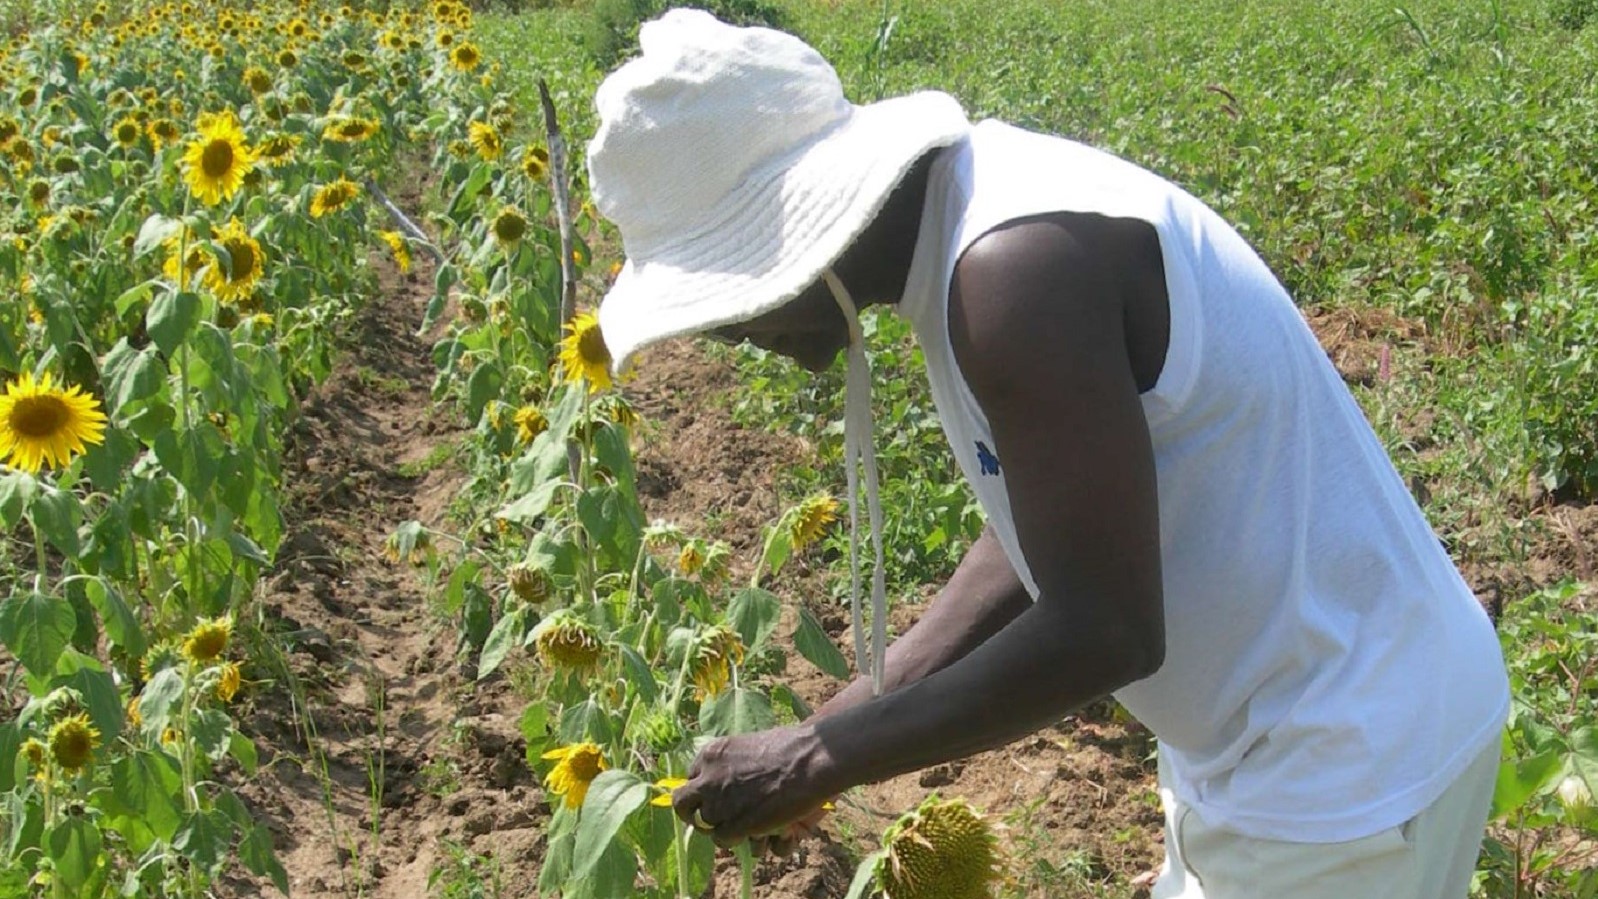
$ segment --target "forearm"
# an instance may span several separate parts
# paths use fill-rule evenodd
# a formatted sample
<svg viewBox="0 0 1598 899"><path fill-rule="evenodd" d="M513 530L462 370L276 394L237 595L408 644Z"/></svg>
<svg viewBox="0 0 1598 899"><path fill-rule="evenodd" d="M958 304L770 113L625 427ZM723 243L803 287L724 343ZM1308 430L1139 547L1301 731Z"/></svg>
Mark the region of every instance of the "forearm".
<svg viewBox="0 0 1598 899"><path fill-rule="evenodd" d="M990 527L970 547L951 578L916 624L890 646L885 657L883 693L890 693L940 671L989 639L1032 605L1030 598ZM873 699L871 678L861 676L823 705L811 721L827 718Z"/></svg>
<svg viewBox="0 0 1598 899"><path fill-rule="evenodd" d="M835 792L1001 746L1055 722L1074 709L1153 672L1159 664L1159 650L1139 651L1149 642L1120 632L1118 624L1074 620L1057 607L1038 603L1015 618L1003 630L950 666L899 690L809 724L815 736L818 777Z"/></svg>

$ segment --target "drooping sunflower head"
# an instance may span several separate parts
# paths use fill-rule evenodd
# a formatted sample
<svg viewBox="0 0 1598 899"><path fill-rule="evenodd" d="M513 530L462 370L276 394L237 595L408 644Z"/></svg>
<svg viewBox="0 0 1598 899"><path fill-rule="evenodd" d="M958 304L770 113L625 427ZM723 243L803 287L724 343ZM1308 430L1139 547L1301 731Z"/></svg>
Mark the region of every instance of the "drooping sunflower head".
<svg viewBox="0 0 1598 899"><path fill-rule="evenodd" d="M505 207L498 212L491 225L491 230L496 241L503 245L510 246L515 244L525 236L528 226L526 218L516 209L512 207Z"/></svg>
<svg viewBox="0 0 1598 899"><path fill-rule="evenodd" d="M745 649L737 633L725 623L703 629L695 641L692 658L688 667L690 679L694 684L700 700L716 697L730 685L732 666L742 663L745 656Z"/></svg>
<svg viewBox="0 0 1598 899"><path fill-rule="evenodd" d="M227 259L217 258L208 265L204 279L205 286L222 302L229 303L248 298L261 278L263 269L263 256L261 244L248 233L235 217L215 236L213 242L226 250Z"/></svg>
<svg viewBox="0 0 1598 899"><path fill-rule="evenodd" d="M83 393L78 386L57 386L48 372L36 382L30 372L24 372L7 385L4 395L0 395L0 461L35 474L43 467L60 468L85 451L85 444L102 444L106 419L96 399Z"/></svg>
<svg viewBox="0 0 1598 899"><path fill-rule="evenodd" d="M836 499L827 494L818 494L806 498L795 511L791 526L791 538L794 549L799 550L813 543L821 537L827 526L837 520L838 504Z"/></svg>
<svg viewBox="0 0 1598 899"><path fill-rule="evenodd" d="M474 121L469 124L468 131L468 141L481 158L487 161L493 161L499 159L503 152L503 146L501 137L497 129L490 123L478 121Z"/></svg>
<svg viewBox="0 0 1598 899"><path fill-rule="evenodd" d="M524 405L517 410L514 416L514 421L518 429L518 439L524 443L530 443L548 427L548 421L543 412L534 405Z"/></svg>
<svg viewBox="0 0 1598 899"><path fill-rule="evenodd" d="M319 187L313 195L309 212L314 219L345 207L359 195L359 186L345 178L340 178L330 183Z"/></svg>
<svg viewBox="0 0 1598 899"><path fill-rule="evenodd" d="M477 67L481 61L481 54L477 47L470 42L461 42L454 45L449 54L451 65L458 71L467 72Z"/></svg>
<svg viewBox="0 0 1598 899"><path fill-rule="evenodd" d="M884 835L885 857L877 864L877 885L887 899L989 899L1002 874L997 836L990 824L963 799L942 800L935 793L893 824Z"/></svg>
<svg viewBox="0 0 1598 899"><path fill-rule="evenodd" d="M352 116L338 116L329 121L323 131L323 138L340 142L350 143L364 141L377 133L380 127L375 120Z"/></svg>
<svg viewBox="0 0 1598 899"><path fill-rule="evenodd" d="M232 197L243 186L245 177L255 166L256 154L246 145L243 132L231 110L219 114L201 115L198 125L199 137L190 142L183 161L186 168L185 179L196 198L206 205L215 205Z"/></svg>
<svg viewBox="0 0 1598 899"><path fill-rule="evenodd" d="M163 670L174 667L180 663L182 656L175 643L164 641L155 644L149 648L140 663L140 676L146 682Z"/></svg>
<svg viewBox="0 0 1598 899"><path fill-rule="evenodd" d="M52 191L51 185L48 180L40 178L32 180L28 187L28 198L30 203L36 206L42 206L49 202Z"/></svg>
<svg viewBox="0 0 1598 899"><path fill-rule="evenodd" d="M548 151L541 147L531 147L524 152L522 160L522 171L530 179L536 181L542 180L548 171L549 160Z"/></svg>
<svg viewBox="0 0 1598 899"><path fill-rule="evenodd" d="M257 149L260 158L269 165L275 166L283 164L291 160L294 152L301 142L301 135L277 134L269 137L260 144Z"/></svg>
<svg viewBox="0 0 1598 899"><path fill-rule="evenodd" d="M703 546L698 540L690 540L682 546L678 554L677 565L679 572L686 577L691 577L703 568L705 557Z"/></svg>
<svg viewBox="0 0 1598 899"><path fill-rule="evenodd" d="M402 274L410 271L412 264L412 259L409 248L404 236L397 231L387 230L380 230L377 235L389 248L396 265Z"/></svg>
<svg viewBox="0 0 1598 899"><path fill-rule="evenodd" d="M155 118L147 124L147 131L153 143L158 150L163 147L176 142L181 136L181 131L176 122L167 118Z"/></svg>
<svg viewBox="0 0 1598 899"><path fill-rule="evenodd" d="M612 357L604 341L597 318L594 314L585 312L577 315L565 326L566 334L560 344L559 357L565 380L573 382L579 379L586 379L591 393L611 387L610 368Z"/></svg>
<svg viewBox="0 0 1598 899"><path fill-rule="evenodd" d="M229 702L236 696L242 685L242 672L238 663L230 661L219 666L218 677L215 689L215 696L223 702Z"/></svg>
<svg viewBox="0 0 1598 899"><path fill-rule="evenodd" d="M20 752L38 777L44 777L48 749L47 744L33 736L23 742Z"/></svg>
<svg viewBox="0 0 1598 899"><path fill-rule="evenodd" d="M200 664L206 664L217 660L226 649L230 639L232 624L230 616L203 620L196 624L185 638L182 647L182 654L191 661Z"/></svg>
<svg viewBox="0 0 1598 899"><path fill-rule="evenodd" d="M581 807L587 792L594 779L608 767L600 747L593 742L583 742L558 748L544 753L542 758L557 762L545 779L546 790L562 798L567 809L577 809Z"/></svg>
<svg viewBox="0 0 1598 899"><path fill-rule="evenodd" d="M117 144L124 148L131 148L137 144L144 130L137 118L133 116L126 116L118 121L113 127L112 136Z"/></svg>
<svg viewBox="0 0 1598 899"><path fill-rule="evenodd" d="M94 750L100 745L100 733L90 722L86 713L78 713L63 718L55 723L49 732L48 743L50 752L57 765L70 774L88 766L92 762Z"/></svg>
<svg viewBox="0 0 1598 899"><path fill-rule="evenodd" d="M603 651L603 644L594 627L569 609L561 609L542 620L534 629L532 636L538 653L543 660L553 667L578 673L586 673L596 667Z"/></svg>
<svg viewBox="0 0 1598 899"><path fill-rule="evenodd" d="M540 605L548 600L553 593L553 584L547 572L540 568L525 564L517 564L510 568L507 575L507 581L512 593L523 601L532 605Z"/></svg>

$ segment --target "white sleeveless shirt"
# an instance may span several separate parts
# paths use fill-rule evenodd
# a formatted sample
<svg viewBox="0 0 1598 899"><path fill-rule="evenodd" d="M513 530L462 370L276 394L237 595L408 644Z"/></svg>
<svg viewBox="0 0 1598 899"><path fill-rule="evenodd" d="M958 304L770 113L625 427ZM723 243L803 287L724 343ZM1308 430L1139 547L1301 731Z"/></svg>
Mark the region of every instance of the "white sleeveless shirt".
<svg viewBox="0 0 1598 899"><path fill-rule="evenodd" d="M947 332L948 289L956 260L977 238L1008 220L1050 212L1081 212L1146 221L1158 232L1169 302L1169 346L1157 385L1141 397L1156 459L1167 651L1160 671L1115 693L1116 698L1157 736L1172 775L1171 789L1208 824L1254 837L1311 842L1353 840L1406 821L1430 804L1501 731L1510 702L1506 674L1492 625L1449 559L1359 409L1283 288L1238 233L1198 200L1150 172L1093 148L987 121L940 155L932 167L917 247L899 311L913 323L945 434L1015 570L1035 599L1038 589L1019 546L1004 480L1003 454L956 363Z"/></svg>

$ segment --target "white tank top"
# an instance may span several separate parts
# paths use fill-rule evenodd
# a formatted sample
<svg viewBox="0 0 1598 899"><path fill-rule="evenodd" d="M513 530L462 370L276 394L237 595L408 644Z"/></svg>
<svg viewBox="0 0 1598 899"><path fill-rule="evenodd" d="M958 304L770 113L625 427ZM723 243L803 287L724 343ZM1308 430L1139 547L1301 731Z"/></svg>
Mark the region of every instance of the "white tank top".
<svg viewBox="0 0 1598 899"><path fill-rule="evenodd" d="M1238 233L1198 200L1150 172L1090 147L988 121L933 164L917 248L900 310L913 323L945 434L1015 570L1035 598L1038 589L1019 547L1004 480L1003 454L954 359L947 331L948 287L957 258L979 237L1006 221L1061 210L1148 221L1158 232L1169 300L1169 347L1157 385L1141 397L1156 459L1167 646L1163 668L1114 696L1156 735L1172 775L1171 789L1209 824L1255 837L1312 842L1351 840L1406 821L1430 804L1501 731L1510 701L1506 676L1493 626L1448 558L1359 409L1283 288Z"/></svg>

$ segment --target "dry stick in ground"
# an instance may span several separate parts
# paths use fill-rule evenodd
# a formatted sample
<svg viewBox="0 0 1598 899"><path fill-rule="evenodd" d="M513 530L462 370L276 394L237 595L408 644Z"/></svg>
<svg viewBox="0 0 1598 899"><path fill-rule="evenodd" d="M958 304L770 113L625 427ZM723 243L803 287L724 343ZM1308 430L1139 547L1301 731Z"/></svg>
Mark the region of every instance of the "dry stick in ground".
<svg viewBox="0 0 1598 899"><path fill-rule="evenodd" d="M538 86L549 147L549 172L559 233L560 253L560 267L562 282L560 318L563 330L575 315L577 283L573 262L573 227L571 217L569 188L566 169L567 157L565 140L559 126L555 107L545 79L540 76ZM568 444L568 464L570 476L574 482L578 480L581 466L580 448L574 440Z"/></svg>
<svg viewBox="0 0 1598 899"><path fill-rule="evenodd" d="M401 229L425 248L438 264L442 265L445 261L443 254L426 233L399 208L378 186L372 179L366 179L363 184L367 190L388 212Z"/></svg>

